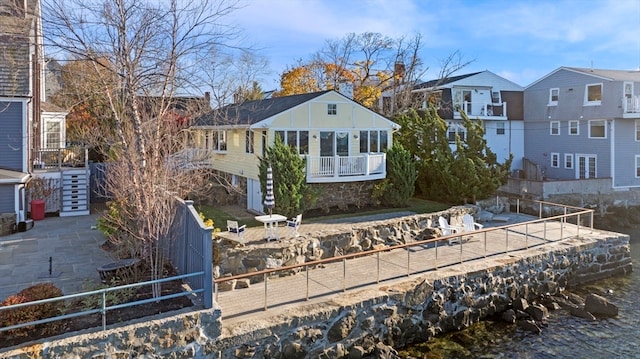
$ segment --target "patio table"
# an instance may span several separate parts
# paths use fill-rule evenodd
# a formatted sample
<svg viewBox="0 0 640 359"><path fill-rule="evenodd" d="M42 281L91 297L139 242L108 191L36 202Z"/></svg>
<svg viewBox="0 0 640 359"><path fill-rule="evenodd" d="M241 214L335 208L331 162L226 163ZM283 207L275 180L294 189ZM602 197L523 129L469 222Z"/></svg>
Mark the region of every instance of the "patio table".
<svg viewBox="0 0 640 359"><path fill-rule="evenodd" d="M264 224L266 240L268 241L273 240L279 240L278 231L278 223L286 221L288 217L278 214L268 214L266 215L256 216L255 219L260 222Z"/></svg>

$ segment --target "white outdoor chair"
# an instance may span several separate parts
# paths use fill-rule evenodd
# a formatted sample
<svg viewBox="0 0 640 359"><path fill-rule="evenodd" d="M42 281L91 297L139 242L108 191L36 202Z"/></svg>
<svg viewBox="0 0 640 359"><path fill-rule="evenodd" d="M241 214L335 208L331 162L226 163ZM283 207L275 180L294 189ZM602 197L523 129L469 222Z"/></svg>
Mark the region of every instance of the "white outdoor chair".
<svg viewBox="0 0 640 359"><path fill-rule="evenodd" d="M438 220L439 224L439 227L441 231L443 236L447 236L461 233L463 230L463 228L458 226L454 226L450 225L446 219L444 217L440 216ZM450 245L461 242L460 241L461 237L454 237L450 239L448 241L449 246Z"/></svg>
<svg viewBox="0 0 640 359"><path fill-rule="evenodd" d="M302 216L302 214L298 214L294 219L286 221L286 225L291 231L294 236L298 238L299 234L298 230L301 224Z"/></svg>
<svg viewBox="0 0 640 359"><path fill-rule="evenodd" d="M236 221L227 220L227 228L228 232L232 233L236 233L238 236L241 240L246 229L246 225L239 226L238 222Z"/></svg>
<svg viewBox="0 0 640 359"><path fill-rule="evenodd" d="M476 222L475 221L473 217L469 214L465 214L462 219L463 229L463 231L468 232L470 232L484 228L483 227L483 225Z"/></svg>

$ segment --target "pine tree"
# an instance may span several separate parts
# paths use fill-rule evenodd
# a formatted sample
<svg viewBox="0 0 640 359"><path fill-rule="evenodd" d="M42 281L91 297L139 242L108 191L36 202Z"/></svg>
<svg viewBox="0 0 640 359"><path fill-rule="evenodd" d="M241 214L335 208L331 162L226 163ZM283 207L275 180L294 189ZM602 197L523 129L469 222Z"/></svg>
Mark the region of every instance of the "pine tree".
<svg viewBox="0 0 640 359"><path fill-rule="evenodd" d="M387 177L374 188L373 197L378 199L386 205L396 207L406 206L409 199L414 196L415 188L415 182L418 176L413 155L400 144L398 143L388 150L386 155L387 169Z"/></svg>

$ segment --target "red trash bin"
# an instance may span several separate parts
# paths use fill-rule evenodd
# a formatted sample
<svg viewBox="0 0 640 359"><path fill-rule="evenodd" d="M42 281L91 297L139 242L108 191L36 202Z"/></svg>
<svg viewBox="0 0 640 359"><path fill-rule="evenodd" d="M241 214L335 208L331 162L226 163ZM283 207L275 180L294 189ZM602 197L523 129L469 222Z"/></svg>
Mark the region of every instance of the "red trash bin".
<svg viewBox="0 0 640 359"><path fill-rule="evenodd" d="M45 201L43 200L32 200L31 203L31 219L36 220L43 220L45 216Z"/></svg>

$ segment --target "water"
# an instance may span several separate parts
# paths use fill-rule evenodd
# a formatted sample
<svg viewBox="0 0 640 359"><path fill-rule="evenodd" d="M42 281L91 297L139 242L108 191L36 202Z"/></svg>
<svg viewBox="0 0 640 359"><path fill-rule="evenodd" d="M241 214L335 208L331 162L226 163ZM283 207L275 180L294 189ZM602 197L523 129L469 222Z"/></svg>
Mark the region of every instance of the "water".
<svg viewBox="0 0 640 359"><path fill-rule="evenodd" d="M602 294L609 290L614 291L607 296L608 300L619 307L619 317L592 321L570 316L564 311L552 312L548 321L548 326L543 328L541 335L522 331L515 326L501 323L483 322L460 333L451 333L444 337L416 347L412 355L419 358L427 357L426 352L430 351L442 358L517 358L640 358L640 228L632 230L626 229L611 229L618 232L631 234L631 256L635 270L629 275L615 277L595 282L571 291L584 297L588 293Z"/></svg>

